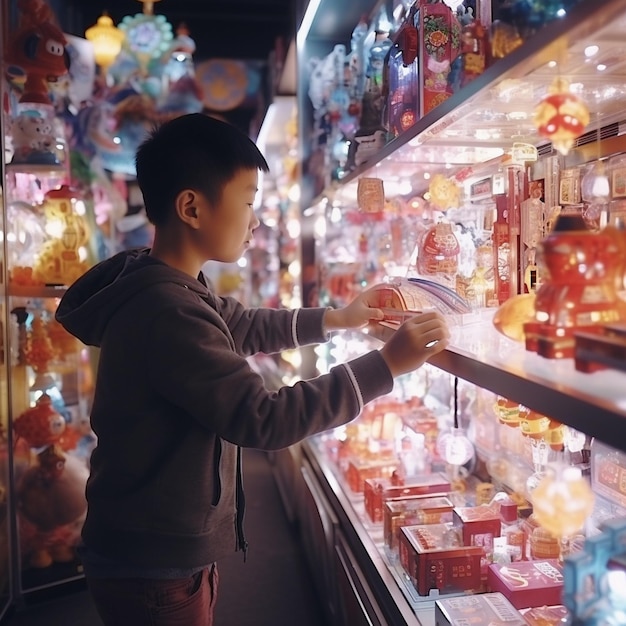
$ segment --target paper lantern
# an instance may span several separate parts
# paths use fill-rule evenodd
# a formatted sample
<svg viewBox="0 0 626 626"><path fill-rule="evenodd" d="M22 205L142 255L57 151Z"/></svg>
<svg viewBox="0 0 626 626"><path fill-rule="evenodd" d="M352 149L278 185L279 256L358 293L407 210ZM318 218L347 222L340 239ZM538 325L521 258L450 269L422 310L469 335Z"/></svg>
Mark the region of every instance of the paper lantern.
<svg viewBox="0 0 626 626"><path fill-rule="evenodd" d="M96 64L105 70L112 65L120 51L125 37L124 33L118 28L114 26L112 19L105 13L99 17L96 24L85 31L85 36L93 45Z"/></svg>
<svg viewBox="0 0 626 626"><path fill-rule="evenodd" d="M534 123L540 135L550 140L557 151L564 155L568 153L576 138L582 134L590 119L589 110L583 101L569 90L569 84L567 80L557 76L550 86L548 95L542 99L535 109L534 114Z"/></svg>

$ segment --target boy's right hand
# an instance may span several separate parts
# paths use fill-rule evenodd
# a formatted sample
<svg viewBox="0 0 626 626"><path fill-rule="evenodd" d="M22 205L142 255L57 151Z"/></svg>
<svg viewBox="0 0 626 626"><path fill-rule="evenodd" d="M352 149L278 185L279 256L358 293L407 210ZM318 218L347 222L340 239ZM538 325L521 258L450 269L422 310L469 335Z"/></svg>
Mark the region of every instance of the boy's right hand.
<svg viewBox="0 0 626 626"><path fill-rule="evenodd" d="M434 355L440 352L448 345L450 334L446 321L443 315L436 311L429 311L414 316L399 326L380 351L394 378L418 368Z"/></svg>

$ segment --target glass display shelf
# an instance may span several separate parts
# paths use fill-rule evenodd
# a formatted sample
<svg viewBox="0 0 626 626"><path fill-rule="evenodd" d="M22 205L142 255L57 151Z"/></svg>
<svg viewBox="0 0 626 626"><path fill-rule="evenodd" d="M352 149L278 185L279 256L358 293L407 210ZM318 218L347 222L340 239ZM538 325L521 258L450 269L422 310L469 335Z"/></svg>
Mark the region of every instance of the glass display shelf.
<svg viewBox="0 0 626 626"><path fill-rule="evenodd" d="M399 563L393 562L385 552L381 534L382 530L374 527L366 522L362 495L354 494L342 479L339 472L325 456L318 445L318 438L313 437L302 444L303 451L318 481L339 519L341 530L348 537L350 545L361 568L366 572L368 582L375 592L377 601L385 607L389 623L411 626L434 626L434 604L437 599L463 594L440 594L433 590L430 596L420 596L411 585Z"/></svg>
<svg viewBox="0 0 626 626"><path fill-rule="evenodd" d="M477 323L460 326L452 329L452 344L444 351L430 360L433 365L476 385L521 403L529 408L551 417L626 452L626 441L615 436L626 423L626 374L613 370L603 370L592 373L585 373L575 370L573 359L548 359L526 350L523 344L511 340L499 333L488 318Z"/></svg>
<svg viewBox="0 0 626 626"><path fill-rule="evenodd" d="M421 118L401 135L388 143L372 157L325 190L322 196L356 196L357 179L364 174L376 176L390 182L410 179L415 182L423 178L423 173L452 172L463 169L469 174L483 163L506 162L512 145L512 138L538 146L550 143L540 136L533 121L533 108L547 93L552 80L558 76L568 77L573 92L583 99L590 112L588 131L622 121L624 96L626 92L626 43L622 35L626 26L626 11L621 0L600 0L594 3L586 0L571 9L564 19L550 23L505 57L496 61L486 71ZM601 52L597 57L589 57L590 45L597 46Z"/></svg>

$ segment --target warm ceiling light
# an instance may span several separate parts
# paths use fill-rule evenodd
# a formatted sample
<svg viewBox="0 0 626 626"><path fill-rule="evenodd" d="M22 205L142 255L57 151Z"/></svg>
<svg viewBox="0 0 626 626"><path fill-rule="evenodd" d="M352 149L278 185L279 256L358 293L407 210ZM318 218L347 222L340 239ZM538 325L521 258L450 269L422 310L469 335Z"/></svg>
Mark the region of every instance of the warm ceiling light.
<svg viewBox="0 0 626 626"><path fill-rule="evenodd" d="M599 50L599 46L595 45L590 45L585 48L584 51L585 56L588 58L592 57L597 54Z"/></svg>
<svg viewBox="0 0 626 626"><path fill-rule="evenodd" d="M96 24L86 30L85 37L93 44L95 60L98 66L106 70L113 63L120 51L125 37L124 33L114 25L112 19L105 13L99 17Z"/></svg>

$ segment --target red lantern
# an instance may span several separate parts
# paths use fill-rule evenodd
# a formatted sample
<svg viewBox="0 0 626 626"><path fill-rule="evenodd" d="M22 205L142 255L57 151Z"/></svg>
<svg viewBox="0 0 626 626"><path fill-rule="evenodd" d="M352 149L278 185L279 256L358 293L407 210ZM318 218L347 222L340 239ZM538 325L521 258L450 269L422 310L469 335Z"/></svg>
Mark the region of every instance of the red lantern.
<svg viewBox="0 0 626 626"><path fill-rule="evenodd" d="M534 123L540 135L550 140L557 151L564 155L568 153L576 138L582 134L590 119L588 108L583 101L569 90L569 82L557 76L550 87L549 93L536 107L534 113Z"/></svg>

